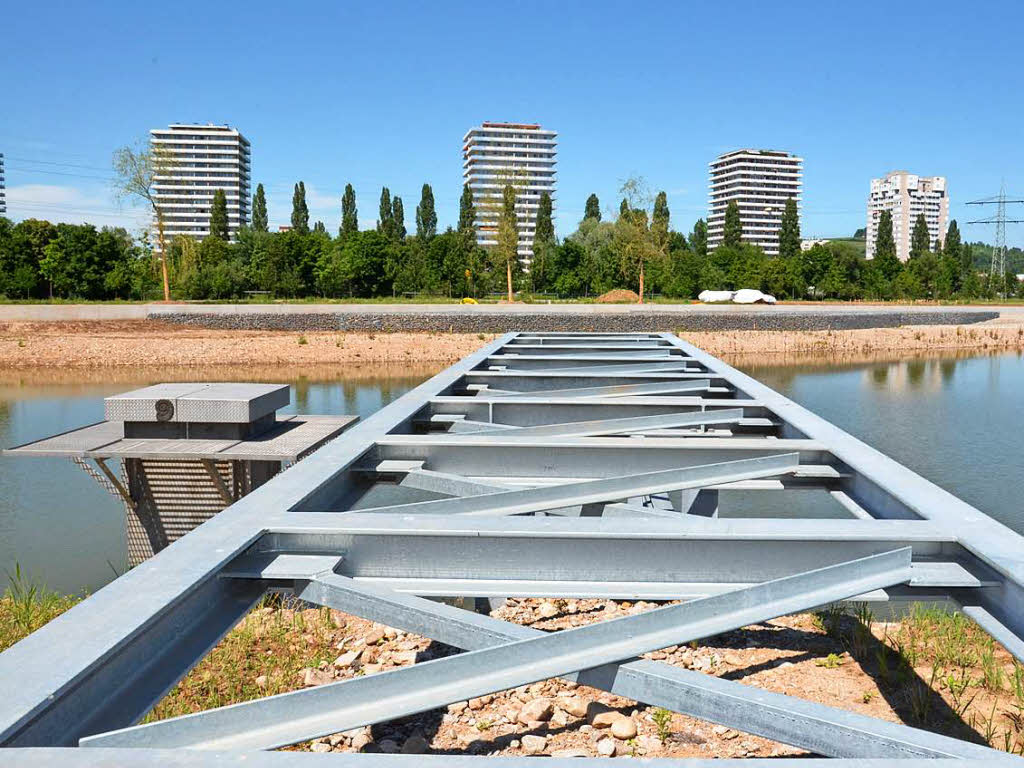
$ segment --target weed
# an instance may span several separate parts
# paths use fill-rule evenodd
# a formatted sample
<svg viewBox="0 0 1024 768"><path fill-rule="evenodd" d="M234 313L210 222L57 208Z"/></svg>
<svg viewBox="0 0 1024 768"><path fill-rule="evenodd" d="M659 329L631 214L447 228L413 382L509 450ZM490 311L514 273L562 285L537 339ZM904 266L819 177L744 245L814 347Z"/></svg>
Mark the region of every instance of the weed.
<svg viewBox="0 0 1024 768"><path fill-rule="evenodd" d="M829 653L827 657L823 659L817 659L814 665L828 669L835 669L841 666L844 662L841 656L834 653Z"/></svg>
<svg viewBox="0 0 1024 768"><path fill-rule="evenodd" d="M309 344L307 339L304 335L300 335L298 339L298 344L301 345L305 345Z"/></svg>
<svg viewBox="0 0 1024 768"><path fill-rule="evenodd" d="M478 340L482 340L481 341L486 339L486 337L483 333L479 333L477 336Z"/></svg>
<svg viewBox="0 0 1024 768"><path fill-rule="evenodd" d="M867 704L871 702L875 696L875 692L871 691L865 691L862 695L861 699L863 703Z"/></svg>
<svg viewBox="0 0 1024 768"><path fill-rule="evenodd" d="M672 712L660 707L655 709L652 714L652 718L656 727L659 740L664 744L670 738L672 731L671 727L672 719Z"/></svg>
<svg viewBox="0 0 1024 768"><path fill-rule="evenodd" d="M1005 674L1002 664L998 660L995 653L995 643L992 638L988 638L980 654L980 662L982 669L982 682L985 688L991 692L997 693L1003 689Z"/></svg>
<svg viewBox="0 0 1024 768"><path fill-rule="evenodd" d="M493 725L493 721L486 719L481 719L477 721L475 726L478 731L485 732L491 729Z"/></svg>
<svg viewBox="0 0 1024 768"><path fill-rule="evenodd" d="M20 568L20 564L15 563L14 573L6 572L9 583L7 591L0 599L0 651L4 650L51 620L78 602L78 598L71 596L62 596L30 581Z"/></svg>
<svg viewBox="0 0 1024 768"><path fill-rule="evenodd" d="M845 608L842 605L834 604L828 606L815 614L816 623L819 629L833 639L841 639L841 631L842 619L846 612Z"/></svg>

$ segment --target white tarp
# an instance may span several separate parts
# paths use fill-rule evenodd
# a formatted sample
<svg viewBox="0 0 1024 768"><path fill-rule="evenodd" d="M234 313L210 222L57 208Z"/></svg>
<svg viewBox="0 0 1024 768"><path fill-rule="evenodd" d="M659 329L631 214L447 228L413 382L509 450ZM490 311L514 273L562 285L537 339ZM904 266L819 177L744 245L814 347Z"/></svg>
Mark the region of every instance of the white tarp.
<svg viewBox="0 0 1024 768"><path fill-rule="evenodd" d="M719 291L703 290L698 297L699 301L706 303L725 303L730 302L740 304L749 304L758 303L775 304L777 299L773 296L754 289L741 289L737 291Z"/></svg>

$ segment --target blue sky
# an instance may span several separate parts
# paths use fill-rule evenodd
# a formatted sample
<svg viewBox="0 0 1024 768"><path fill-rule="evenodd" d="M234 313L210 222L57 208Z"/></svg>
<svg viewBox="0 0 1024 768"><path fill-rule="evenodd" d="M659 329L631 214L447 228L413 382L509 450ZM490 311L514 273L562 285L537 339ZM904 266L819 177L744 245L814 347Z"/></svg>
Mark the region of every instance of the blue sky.
<svg viewBox="0 0 1024 768"><path fill-rule="evenodd" d="M485 120L536 121L560 132L556 227L562 237L575 229L590 191L611 211L623 178L640 173L654 190L667 190L674 227L685 231L706 212L707 162L723 151L746 146L786 149L805 157L803 235L850 235L864 223L869 179L896 168L949 178L952 215L962 222L978 215L963 202L995 194L1003 177L1010 192L1024 192L1024 153L1019 42L1024 3L865 2L588 2L280 3L175 2L11 3L4 8L1 52L0 151L6 154L9 217L134 224L142 214L116 206L107 180L113 149L144 137L150 128L180 121L231 123L251 140L253 180L267 186L272 224L287 223L293 182L305 180L312 216L336 232L344 184L355 184L362 227L374 222L381 185L404 198L409 228L422 182L433 184L441 226L455 223L461 183L461 138L469 127ZM961 227L970 239L992 239L991 228ZM1024 227L1010 226L1009 243L1024 244Z"/></svg>

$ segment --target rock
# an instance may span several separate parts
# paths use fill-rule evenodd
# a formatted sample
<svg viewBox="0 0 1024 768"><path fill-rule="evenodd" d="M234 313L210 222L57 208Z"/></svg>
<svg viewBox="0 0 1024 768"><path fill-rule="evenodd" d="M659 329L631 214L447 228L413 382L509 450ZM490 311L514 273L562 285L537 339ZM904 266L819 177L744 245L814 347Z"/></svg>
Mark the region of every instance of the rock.
<svg viewBox="0 0 1024 768"><path fill-rule="evenodd" d="M556 758L586 758L590 756L589 752L585 750L576 748L578 749L562 749L551 751L551 757Z"/></svg>
<svg viewBox="0 0 1024 768"><path fill-rule="evenodd" d="M611 734L620 740L627 740L633 738L637 735L637 730L636 725L632 719L623 715L621 715L612 722L610 729Z"/></svg>
<svg viewBox="0 0 1024 768"><path fill-rule="evenodd" d="M481 698L477 697L478 698L473 698L468 701L468 708L474 711L479 711L484 707L484 703Z"/></svg>
<svg viewBox="0 0 1024 768"><path fill-rule="evenodd" d="M388 754L394 754L399 752L399 745L394 740L388 739L384 739L378 743L381 752Z"/></svg>
<svg viewBox="0 0 1024 768"><path fill-rule="evenodd" d="M361 668L366 675L375 674L381 670L381 664L364 664Z"/></svg>
<svg viewBox="0 0 1024 768"><path fill-rule="evenodd" d="M254 681L255 685L261 689L265 689L268 683L268 679L266 675L258 675Z"/></svg>
<svg viewBox="0 0 1024 768"><path fill-rule="evenodd" d="M369 646L375 645L381 642L385 637L385 631L379 627L373 627L365 636L365 643Z"/></svg>
<svg viewBox="0 0 1024 768"><path fill-rule="evenodd" d="M599 754L606 757L611 757L615 752L616 747L614 739L606 737L597 742L596 748Z"/></svg>
<svg viewBox="0 0 1024 768"><path fill-rule="evenodd" d="M609 728L613 722L615 718L621 716L619 713L598 702L592 702L588 705L586 717L588 723L596 728Z"/></svg>
<svg viewBox="0 0 1024 768"><path fill-rule="evenodd" d="M569 714L575 717L586 717L588 709L588 702L583 698L576 696L561 699L558 705Z"/></svg>
<svg viewBox="0 0 1024 768"><path fill-rule="evenodd" d="M371 737L365 733L361 733L351 738L351 746L356 751L362 751L368 747L372 742Z"/></svg>
<svg viewBox="0 0 1024 768"><path fill-rule="evenodd" d="M726 740L731 740L735 739L739 736L738 732L732 730L728 730L727 732L722 735L722 738Z"/></svg>
<svg viewBox="0 0 1024 768"><path fill-rule="evenodd" d="M359 661L362 651L360 650L354 650L342 654L334 660L333 665L337 668L357 668L359 665Z"/></svg>
<svg viewBox="0 0 1024 768"><path fill-rule="evenodd" d="M417 657L417 651L413 650L407 651L396 651L391 654L392 663L399 665L410 665L416 663Z"/></svg>
<svg viewBox="0 0 1024 768"><path fill-rule="evenodd" d="M466 701L451 703L447 708L449 712L457 714L463 711L467 708L468 704Z"/></svg>
<svg viewBox="0 0 1024 768"><path fill-rule="evenodd" d="M734 655L729 654L725 654L722 658L725 664L736 667L740 667L744 666L744 662L738 657Z"/></svg>
<svg viewBox="0 0 1024 768"><path fill-rule="evenodd" d="M317 669L306 668L301 671L303 681L303 685L309 687L321 685L332 682L335 678L328 672Z"/></svg>
<svg viewBox="0 0 1024 768"><path fill-rule="evenodd" d="M553 707L551 702L547 699L534 699L526 703L519 712L518 719L520 723L525 723L549 720L553 714Z"/></svg>
<svg viewBox="0 0 1024 768"><path fill-rule="evenodd" d="M556 616L559 612L558 607L553 603L549 601L544 601L538 609L538 614L543 618L550 618Z"/></svg>
<svg viewBox="0 0 1024 768"><path fill-rule="evenodd" d="M332 751L332 747L329 743L323 742L313 742L310 747L310 751L316 753L326 753Z"/></svg>
<svg viewBox="0 0 1024 768"><path fill-rule="evenodd" d="M724 726L718 725L713 728L712 731L715 735L722 735L726 733L729 729Z"/></svg>
<svg viewBox="0 0 1024 768"><path fill-rule="evenodd" d="M547 747L547 741L546 737L528 734L521 738L522 749L528 754L539 754Z"/></svg>
<svg viewBox="0 0 1024 768"><path fill-rule="evenodd" d="M517 749L521 746L521 742L517 739L513 739L509 744L510 749Z"/></svg>
<svg viewBox="0 0 1024 768"><path fill-rule="evenodd" d="M424 754L429 751L429 744L425 738L419 734L412 734L403 744L401 750L402 754Z"/></svg>
<svg viewBox="0 0 1024 768"><path fill-rule="evenodd" d="M565 711L557 707L550 721L554 727L563 727L567 725L569 717Z"/></svg>

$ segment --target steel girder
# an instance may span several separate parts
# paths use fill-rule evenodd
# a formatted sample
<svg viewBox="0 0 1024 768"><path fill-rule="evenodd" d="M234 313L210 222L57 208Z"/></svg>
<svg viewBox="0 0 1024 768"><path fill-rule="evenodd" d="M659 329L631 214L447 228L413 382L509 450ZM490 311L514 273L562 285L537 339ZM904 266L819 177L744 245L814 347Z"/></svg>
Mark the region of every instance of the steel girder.
<svg viewBox="0 0 1024 768"><path fill-rule="evenodd" d="M922 757L997 762L1014 760L987 748L634 657L639 653L835 600L949 597L1016 655L1024 655L1024 539L777 393L670 334L530 334L507 334L409 393L0 656L0 741L4 762L54 761L74 765L191 765L204 759L260 765L315 760L321 756L246 752L387 719L546 677L560 676L858 764L872 758L910 767ZM140 727L134 724L271 587L465 648L469 653L392 672ZM642 597L688 601L637 616L548 635L425 599L418 595ZM718 519L719 492L786 490L812 489L840 503L850 519ZM333 764L405 764L402 756L330 755ZM158 749L169 744L230 749L216 753ZM83 742L91 749L45 750ZM479 759L443 757L446 765Z"/></svg>

